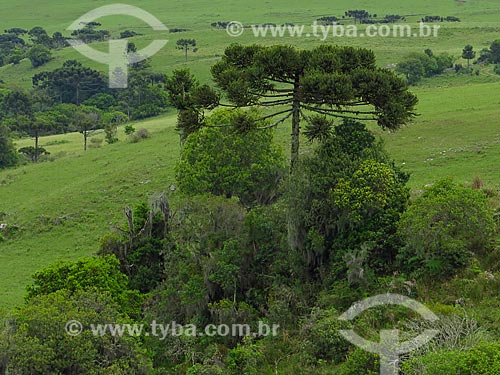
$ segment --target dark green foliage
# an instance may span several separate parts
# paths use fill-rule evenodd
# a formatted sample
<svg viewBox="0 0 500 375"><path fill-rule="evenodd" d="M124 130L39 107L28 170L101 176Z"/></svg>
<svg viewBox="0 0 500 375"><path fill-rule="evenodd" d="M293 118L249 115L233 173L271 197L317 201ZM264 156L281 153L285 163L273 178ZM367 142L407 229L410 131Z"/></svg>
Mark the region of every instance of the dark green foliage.
<svg viewBox="0 0 500 375"><path fill-rule="evenodd" d="M32 162L36 162L42 154L43 155L49 155L51 154L44 149L45 148L39 147L37 150L34 146L30 146L28 147L24 147L18 150L18 152L26 155Z"/></svg>
<svg viewBox="0 0 500 375"><path fill-rule="evenodd" d="M47 295L59 291L64 291L72 295L82 291L91 290L97 290L104 293L108 293L111 297L119 306L119 311L130 316L136 317L140 315L140 310L142 298L138 292L129 289L128 279L126 275L120 272L120 265L117 259L111 255L104 257L94 257L84 258L74 263L66 262L62 262L55 264L33 274L34 283L27 288L27 300L31 301L40 296Z"/></svg>
<svg viewBox="0 0 500 375"><path fill-rule="evenodd" d="M46 47L42 45L38 44L36 44L28 51L27 56L30 60L33 67L34 68L40 67L48 62L52 59L52 56L50 50Z"/></svg>
<svg viewBox="0 0 500 375"><path fill-rule="evenodd" d="M70 60L65 62L62 67L50 72L44 72L36 74L33 78L33 85L47 89L51 96L60 103L71 103L79 105L89 98L97 94L102 93L107 91L107 85L104 76L99 72L85 67L80 63L74 60Z"/></svg>
<svg viewBox="0 0 500 375"><path fill-rule="evenodd" d="M177 130L180 134L181 144L184 144L188 136L201 128L204 124L203 108L212 109L219 103L219 97L208 85L200 85L197 79L192 75L188 69L179 69L173 71L172 75L167 79L166 84L170 104L174 106L179 111L178 115Z"/></svg>
<svg viewBox="0 0 500 375"><path fill-rule="evenodd" d="M430 49L425 51L425 53L412 53L403 61L398 64L397 71L405 76L409 85L413 85L419 81L424 77L430 77L441 74L447 69L453 67L453 58L446 54L434 55Z"/></svg>
<svg viewBox="0 0 500 375"><path fill-rule="evenodd" d="M485 375L495 375L500 373L500 342L490 342L478 345L470 349L464 350L446 350L430 353L422 357L413 358L402 365L405 374L410 375L466 375L470 374Z"/></svg>
<svg viewBox="0 0 500 375"><path fill-rule="evenodd" d="M197 50L196 45L196 40L192 39L181 39L176 41L176 48L185 52L185 59L187 62L188 58L188 51L191 50L194 52L198 51Z"/></svg>
<svg viewBox="0 0 500 375"><path fill-rule="evenodd" d="M73 31L71 35L76 39L80 40L86 43L89 43L107 40L110 36L110 32L106 30L96 30L97 27L101 26L101 24L94 22L90 22L81 29Z"/></svg>
<svg viewBox="0 0 500 375"><path fill-rule="evenodd" d="M166 76L162 74L152 73L144 69L135 69L130 72L128 84L128 88L120 91L116 93L119 101L121 111L127 114L130 119L141 119L159 115L167 110L168 100L168 95L164 88L166 81Z"/></svg>
<svg viewBox="0 0 500 375"><path fill-rule="evenodd" d="M419 276L446 277L453 275L461 269L468 265L474 255L483 255L487 250L494 226L492 212L488 206L485 195L480 191L462 187L449 180L442 180L426 191L414 202L404 214L400 224L400 230L405 245L399 255L402 268Z"/></svg>
<svg viewBox="0 0 500 375"><path fill-rule="evenodd" d="M177 169L180 189L186 194L193 195L207 193L229 197L237 196L242 204L249 206L256 204L267 204L275 200L277 196L277 187L284 173L284 159L278 148L273 144L271 131L250 131L243 135L229 125L249 116L252 120L259 116L255 113L246 114L240 111L218 111L207 120L209 126L189 136L183 149L180 162Z"/></svg>
<svg viewBox="0 0 500 375"><path fill-rule="evenodd" d="M18 161L17 153L14 145L10 137L10 133L6 126L0 124L0 169L5 169L3 168L11 167L16 165Z"/></svg>
<svg viewBox="0 0 500 375"><path fill-rule="evenodd" d="M133 127L134 126L129 124L125 126L124 131L126 135L130 135L134 133L137 130Z"/></svg>
<svg viewBox="0 0 500 375"><path fill-rule="evenodd" d="M292 117L291 170L296 167L299 159L300 125L301 118L307 120L309 111L332 117L349 118L356 118L360 120L376 120L382 128L395 129L407 122L414 116L414 107L417 102L416 97L407 91L405 83L391 72L376 67L374 54L370 50L328 45L322 45L312 50L299 50L290 46L279 45L266 47L257 45L244 46L235 44L227 48L221 61L212 66L212 74L216 83L225 93L228 100L238 107L261 106L271 107L275 111L264 118L273 118L274 126ZM362 104L366 105L365 109L359 108Z"/></svg>
<svg viewBox="0 0 500 375"><path fill-rule="evenodd" d="M405 184L408 177L395 168L373 136L362 124L346 119L343 124L335 127L333 135L321 143L310 158L306 159L298 172L292 175L289 185L288 197L290 226L289 239L291 246L303 257L309 277L318 278L326 277L330 269L346 270L345 254L365 248L367 252L367 264L363 265L365 278L369 276L368 267L378 273L390 272L393 268L398 245L396 233L397 223L406 206L409 195Z"/></svg>
<svg viewBox="0 0 500 375"><path fill-rule="evenodd" d="M0 367L12 374L31 374L36 375L59 374L81 374L96 375L105 373L114 374L131 374L144 375L151 374L151 365L137 338L128 336L94 335L90 332L91 325L114 323L119 324L130 324L135 323L118 311L122 309L111 294L98 290L85 291L81 290L71 293L66 290L60 290L49 294L33 297L28 304L16 310L0 328L0 337L7 345L0 353ZM84 331L79 335L74 337L65 332L65 323L76 319L83 324Z"/></svg>
<svg viewBox="0 0 500 375"><path fill-rule="evenodd" d="M463 50L462 53L462 58L466 59L468 63L468 66L470 66L470 60L474 59L476 57L476 53L471 45L466 45Z"/></svg>
<svg viewBox="0 0 500 375"><path fill-rule="evenodd" d="M128 30L126 30L120 33L120 37L121 39L125 39L133 37L138 35L142 35L134 31Z"/></svg>
<svg viewBox="0 0 500 375"><path fill-rule="evenodd" d="M365 10L349 10L345 12L345 17L350 17L354 19L354 24L358 20L361 22L368 19L373 16L370 13Z"/></svg>
<svg viewBox="0 0 500 375"><path fill-rule="evenodd" d="M496 64L500 63L500 40L496 40L491 44L490 49L490 54L489 59L491 63Z"/></svg>

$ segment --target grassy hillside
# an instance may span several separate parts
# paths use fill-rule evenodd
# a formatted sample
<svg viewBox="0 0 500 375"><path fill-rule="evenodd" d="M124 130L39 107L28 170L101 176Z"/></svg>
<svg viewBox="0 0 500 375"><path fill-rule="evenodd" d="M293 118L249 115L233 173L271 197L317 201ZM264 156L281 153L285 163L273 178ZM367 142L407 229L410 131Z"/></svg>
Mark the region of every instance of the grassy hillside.
<svg viewBox="0 0 500 375"><path fill-rule="evenodd" d="M122 133L120 143L90 149L84 154L81 134L65 134L41 139L41 145L51 152L51 161L0 172L0 220L20 227L19 232L14 239L0 244L0 306L11 306L22 301L24 288L33 272L58 259L75 259L97 251L99 237L113 226L123 223L123 208L169 188L175 181L175 164L179 154L179 139L174 129L176 116L172 114L133 125L149 129L153 137L140 143L130 143ZM155 0L136 4L156 15L169 27L189 28L187 33L160 35L172 41L152 61L156 70L167 72L179 66L188 66L203 80L209 80L209 68L230 42L287 43L308 49L321 43L317 39L257 39L247 35L236 39L228 36L224 30L210 29L210 22L237 20L245 23L288 22L307 24L324 15L342 15L345 10L353 8L364 9L377 14L405 14L413 25L424 15L453 15L461 18L463 22L456 24L443 23L439 39L404 39L384 38L327 40L331 42L373 48L381 65L398 62L407 52L431 48L437 52L449 52L458 57L464 45L471 42L478 51L499 36L500 5L497 1L473 0L464 2L420 0L416 2L406 2L383 0L378 2L341 0L333 3L322 0L307 2L277 0L271 3L260 0L252 4L252 10L242 8L241 2L215 1L168 2ZM387 148L394 159L413 175L409 183L414 191L440 178L450 176L463 183L469 183L478 175L491 189L499 189L498 168L500 164L500 77L493 75L490 67L482 70L479 76L457 76L453 74L425 81L413 90L420 99L419 116L412 125L391 134L372 128L385 139ZM0 0L2 28L42 25L51 32L64 30L71 22L89 10L109 2L75 3L45 0L36 2ZM145 33L134 40L140 47L159 37L136 20L113 19L103 19L103 26L115 34L127 28ZM30 86L31 76L38 71L31 68L27 60L18 65L0 68L0 79L26 87ZM87 60L69 48L56 53L54 60L39 70L53 69L69 58L76 58L86 64L104 71L106 67ZM184 63L182 52L175 49L175 40L181 38L196 38L200 51L190 55L189 63ZM285 124L277 130L277 142L288 148L289 127ZM31 144L32 140L20 140L19 147Z"/></svg>
<svg viewBox="0 0 500 375"><path fill-rule="evenodd" d="M131 17L106 17L100 20L104 29L110 30L115 38L122 31L129 29L144 34L131 39L140 47L148 45L152 39L169 39L169 44L152 58L154 69L167 72L177 67L187 65L203 80L209 79L209 68L228 44L236 42L247 43L278 43L293 44L307 49L325 43L313 37L255 38L248 29L242 37L234 38L227 35L226 31L211 28L210 23L218 21L239 21L247 25L267 23L293 23L299 25L309 25L321 16L342 16L347 9L364 9L377 15L398 14L407 16L408 24L417 27L417 23L424 15L458 16L463 21L459 23L442 23L438 38L338 38L330 37L324 42L373 48L381 65L397 63L407 53L430 48L438 52L447 52L459 57L464 44L472 44L477 51L487 46L498 37L500 13L500 6L494 0L443 1L421 0L414 2L405 2L386 0L374 2L341 0L334 2L319 0L308 2L306 7L301 1L275 1L271 3L263 0L256 0L250 9L242 9L239 2L222 0L210 1L187 1L181 2L152 0L147 2L131 3L152 13L170 28L184 28L190 30L182 33L161 33L153 31L141 21ZM34 4L26 0L12 1L0 0L2 28L44 26L50 33L60 31L67 35L66 28L75 20L87 12L110 2L100 0L90 3L72 3L50 0L39 1ZM0 68L0 79L26 87L31 86L31 78L37 71L50 70L60 66L66 59L77 59L94 68L106 71L106 66L90 61L69 47L56 53L53 62L34 70L26 59L18 66L8 66ZM193 38L197 40L198 52L190 54L189 62L185 63L183 53L175 48L175 41L182 38ZM107 44L94 44L95 48L106 50Z"/></svg>

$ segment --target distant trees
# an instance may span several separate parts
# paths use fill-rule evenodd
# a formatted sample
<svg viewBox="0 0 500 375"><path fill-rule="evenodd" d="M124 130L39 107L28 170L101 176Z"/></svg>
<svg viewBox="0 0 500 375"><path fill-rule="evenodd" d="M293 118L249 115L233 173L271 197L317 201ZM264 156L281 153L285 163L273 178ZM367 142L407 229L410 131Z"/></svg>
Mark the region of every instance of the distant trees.
<svg viewBox="0 0 500 375"><path fill-rule="evenodd" d="M431 77L442 73L447 69L453 67L453 58L446 54L435 55L429 48L423 53L411 53L401 62L397 66L396 71L406 76L406 78L409 85L413 85L419 81L424 77Z"/></svg>
<svg viewBox="0 0 500 375"><path fill-rule="evenodd" d="M497 64L500 63L500 40L495 40L490 46L490 57L491 63Z"/></svg>
<svg viewBox="0 0 500 375"><path fill-rule="evenodd" d="M16 166L18 159L16 150L11 138L10 137L10 132L8 128L4 125L0 123L0 170L9 167Z"/></svg>
<svg viewBox="0 0 500 375"><path fill-rule="evenodd" d="M33 78L33 85L47 90L56 102L65 103L72 103L78 105L87 99L99 93L106 92L108 88L105 77L99 72L89 68L85 67L79 62L75 60L69 60L64 63L62 67L50 72L43 72L36 74Z"/></svg>
<svg viewBox="0 0 500 375"><path fill-rule="evenodd" d="M185 61L189 60L188 59L188 51L191 50L195 53L197 51L196 46L196 40L194 39L181 39L176 41L176 48L185 52Z"/></svg>
<svg viewBox="0 0 500 375"><path fill-rule="evenodd" d="M470 60L474 59L476 57L476 53L473 49L473 46L469 45L466 45L463 50L462 53L462 58L466 59L467 61L468 67L470 67Z"/></svg>
<svg viewBox="0 0 500 375"><path fill-rule="evenodd" d="M362 120L375 120L382 128L396 129L413 117L417 98L407 90L405 82L389 71L376 67L374 54L370 50L328 45L322 45L312 50L302 51L290 46L279 45L266 47L257 45L243 46L235 44L227 48L221 60L212 67L212 74L216 83L225 93L228 100L236 107L261 107L273 111L262 117L261 121L274 118L272 125L259 126L268 127L276 126L291 117L292 121L291 164L292 171L296 167L299 159L300 123L302 118L313 127L321 127L324 122L310 115L315 113L329 118L352 118ZM248 121L238 125L242 131L244 125L247 129L258 128L260 121Z"/></svg>
<svg viewBox="0 0 500 375"><path fill-rule="evenodd" d="M349 10L345 12L345 16L348 17L350 17L354 19L354 23L356 24L356 21L359 20L360 22L371 17L372 15L368 12L365 10Z"/></svg>
<svg viewBox="0 0 500 375"><path fill-rule="evenodd" d="M39 44L36 44L28 51L27 56L30 60L33 67L34 68L40 67L41 66L48 62L52 59L52 55L49 49L43 45Z"/></svg>
<svg viewBox="0 0 500 375"><path fill-rule="evenodd" d="M102 119L101 112L97 109L92 107L80 106L77 111L74 115L72 119L79 132L83 135L83 143L84 151L88 150L87 149L87 145L89 136L98 129L102 129L104 126Z"/></svg>

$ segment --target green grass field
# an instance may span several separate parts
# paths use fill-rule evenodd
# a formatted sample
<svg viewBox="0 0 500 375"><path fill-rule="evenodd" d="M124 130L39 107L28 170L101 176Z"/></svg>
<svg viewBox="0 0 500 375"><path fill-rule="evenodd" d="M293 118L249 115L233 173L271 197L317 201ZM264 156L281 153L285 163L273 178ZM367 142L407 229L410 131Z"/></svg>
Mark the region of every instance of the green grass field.
<svg viewBox="0 0 500 375"><path fill-rule="evenodd" d="M123 209L175 185L175 165L179 155L179 138L174 129L176 118L173 112L162 117L134 124L135 128L147 128L153 136L139 143L132 143L121 133L119 143L90 149L84 154L81 134L67 134L41 138L41 145L51 152L50 161L0 172L0 212L6 217L1 221L21 228L12 240L0 243L0 307L8 307L22 302L25 287L32 273L58 259L76 259L96 252L100 236L114 226L124 223ZM168 2L157 0L135 4L153 13L169 27L187 28L192 31L180 34L166 34L171 41L153 60L153 68L166 73L179 66L187 66L204 81L208 81L210 67L229 43L284 43L310 49L321 41L306 38L256 39L246 34L240 38L230 38L225 31L210 28L210 22L237 20L245 23L288 22L307 24L324 15L341 15L347 9L364 9L377 14L405 14L413 25L424 15L454 15L464 20L457 24L444 23L439 38L426 39L370 38L330 40L326 42L366 47L374 50L381 66L396 62L409 52L431 48L436 52L449 52L458 58L464 45L471 42L478 51L500 36L500 3L492 0L448 1L437 2L428 0L406 2L383 0L378 2L341 0L333 3L322 0L305 3L296 1L255 2L245 7L241 2L215 1ZM469 184L476 177L480 177L490 189L500 189L500 76L496 76L490 67L482 70L479 76L457 76L451 73L439 78L425 80L413 89L421 101L418 106L419 117L409 126L390 134L373 127L374 131L382 136L391 155L404 169L412 174L410 185L414 191L443 177L452 177L459 182ZM51 32L64 30L71 22L86 12L108 2L76 3L45 0L34 3L22 0L14 3L0 0L2 28L42 26ZM103 19L103 26L115 34L126 29L137 30L144 34L134 40L140 47L159 37L135 19ZM31 76L38 71L31 68L27 60L18 65L0 68L0 79L25 87L30 87ZM59 66L71 57L104 71L106 67L90 61L68 48L56 53L55 59L41 69L50 70ZM185 64L182 52L175 50L175 39L187 37L197 39L199 49ZM289 124L284 124L277 131L276 141L288 149ZM19 147L32 144L31 139L17 141Z"/></svg>

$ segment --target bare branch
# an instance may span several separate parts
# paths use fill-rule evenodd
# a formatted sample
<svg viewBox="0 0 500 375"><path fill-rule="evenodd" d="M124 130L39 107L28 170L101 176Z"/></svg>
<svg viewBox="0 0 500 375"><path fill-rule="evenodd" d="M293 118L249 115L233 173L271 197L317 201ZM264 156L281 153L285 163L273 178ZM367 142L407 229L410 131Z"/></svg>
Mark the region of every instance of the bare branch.
<svg viewBox="0 0 500 375"><path fill-rule="evenodd" d="M282 118L274 123L270 125L262 127L258 127L257 129L262 130L271 128L275 127L281 123L285 121L292 115L293 111L290 110L290 113L286 116Z"/></svg>

